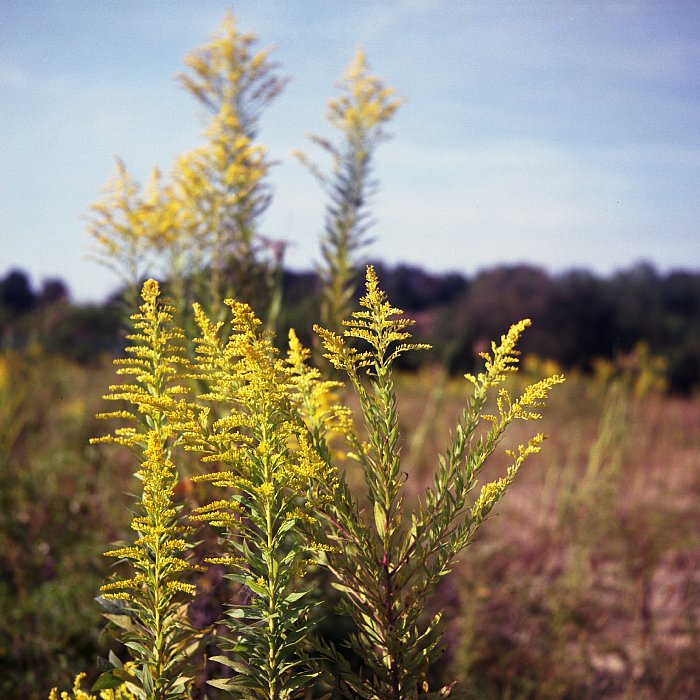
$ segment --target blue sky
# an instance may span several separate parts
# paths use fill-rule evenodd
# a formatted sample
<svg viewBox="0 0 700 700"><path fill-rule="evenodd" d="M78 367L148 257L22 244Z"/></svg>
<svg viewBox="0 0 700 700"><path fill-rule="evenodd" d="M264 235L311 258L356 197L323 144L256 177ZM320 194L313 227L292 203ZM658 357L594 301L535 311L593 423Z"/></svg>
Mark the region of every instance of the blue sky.
<svg viewBox="0 0 700 700"><path fill-rule="evenodd" d="M495 264L529 262L555 272L584 267L604 275L646 259L661 269L700 269L700 2L508 2L488 0L241 0L235 3L201 0L0 0L0 276L13 267L25 268L37 284L47 277L63 276L77 299L101 299L118 283L110 272L87 259L86 214L113 172L116 154L141 181L155 164L167 173L176 156L199 144L202 123L195 102L174 81L185 54L206 42L231 8L243 30L257 33L261 46L274 45L281 72L292 80L265 115L259 137L279 162L272 179L277 195L261 227L267 236L292 241L287 260L294 268L309 268L316 262L325 201L314 180L289 154L300 147L322 160L305 139L309 131L330 135L323 117L328 96L360 44L374 70L408 99L391 125L393 139L379 150L375 172L382 188L374 203L376 241L367 254L386 261L419 264L434 271L456 270L471 274Z"/></svg>

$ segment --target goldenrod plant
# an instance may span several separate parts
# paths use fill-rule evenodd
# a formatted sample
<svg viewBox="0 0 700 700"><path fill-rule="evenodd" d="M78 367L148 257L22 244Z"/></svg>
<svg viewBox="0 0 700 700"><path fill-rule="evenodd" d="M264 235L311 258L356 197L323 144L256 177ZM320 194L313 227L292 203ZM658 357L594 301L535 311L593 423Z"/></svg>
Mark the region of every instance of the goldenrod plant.
<svg viewBox="0 0 700 700"><path fill-rule="evenodd" d="M132 410L119 410L100 414L101 418L126 420L128 425L94 441L120 444L133 449L141 463L136 475L141 483L141 494L131 526L136 534L136 540L105 553L130 566L128 577L118 577L102 586L102 599L108 603L106 616L120 631L121 639L133 655L135 670L125 669L115 655L110 656L114 667L99 679L95 689L108 688L123 684L141 700L168 700L185 697L191 680L185 670L189 647L194 646L196 634L187 621L186 605L195 593L195 586L186 579L196 567L187 561L189 526L184 522L174 496L178 475L171 451L182 438L172 428L173 407L179 405L175 397L185 390L176 383L182 372L182 333L172 325L173 308L159 302L160 289L157 282L150 280L143 285L141 310L132 317L135 332L127 337L134 344L126 349L128 357L115 360L118 373L132 378L132 382L113 385L105 399L129 403Z"/></svg>
<svg viewBox="0 0 700 700"><path fill-rule="evenodd" d="M363 49L359 49L354 59L348 68L340 85L342 95L329 101L327 119L340 133L339 143L335 143L316 135L311 136L312 141L321 146L332 157L332 169L330 175L326 175L304 154L299 151L295 154L319 180L330 200L326 210L324 235L321 242L322 260L318 269L322 285L321 313L320 320L325 327L336 332L340 330L342 319L347 318L351 310L358 273L358 253L370 242L367 233L371 222L369 216L369 202L377 187L371 176L372 161L378 146L388 138L385 128L403 102L394 89L386 86L379 77L371 74Z"/></svg>
<svg viewBox="0 0 700 700"><path fill-rule="evenodd" d="M231 329L210 319L198 305L193 312L199 328L193 361L182 356L183 333L172 326L173 309L159 299L160 289L153 280L146 282L129 358L118 361L122 373L134 376L134 383L114 386L107 398L129 402L136 410L111 412L104 417L136 419L136 426L117 429L104 440L134 447L140 456L143 493L133 525L139 539L108 553L130 563L134 574L104 584L102 594L123 606L107 616L118 626L136 665L129 671L113 656L114 669L98 680L95 690L123 685L141 699L188 698L189 677L183 669L197 636L184 621L184 605L196 592L187 575L196 567L185 557L197 523L206 523L219 533L220 551L204 563L226 566L238 591L225 616L228 638L219 644L226 653L215 657L233 675L209 682L236 697L276 700L304 697L331 682L323 664L334 663L335 689L344 697L401 699L448 696L450 686L431 692L426 675L440 655L440 614L424 620L426 601L513 480L525 459L540 449L540 433L510 453L504 474L472 495L481 471L513 419L533 420L552 387L564 380L558 374L527 387L519 397L512 398L503 384L518 363L517 340L530 322L519 322L485 355L485 371L467 378L474 388L451 441L437 466L434 483L411 516L403 511L404 474L392 364L401 354L428 346L409 342L411 321L389 303L370 265L361 306L345 323L344 336L317 326L330 362L346 375L359 400L361 425L355 425L348 407L339 398L339 382L321 380L320 372L308 364L309 353L291 333L288 357L283 358L249 305L229 299ZM308 583L303 576L309 565L331 571L342 596L341 609L356 625L349 647L362 662L358 670L338 648L314 638ZM187 525L172 498L177 476L173 450L178 444L198 453L209 470L192 478L222 489L222 495L189 511ZM364 474L366 494L357 496L347 483L338 444L340 437ZM495 395L495 414L483 413L491 393Z"/></svg>
<svg viewBox="0 0 700 700"><path fill-rule="evenodd" d="M317 522L318 511L334 491L333 467L313 448L314 433L303 419L301 386L312 399L323 386L305 366L305 353L293 336L288 360L282 358L248 305L228 299L232 327L227 340L222 340L222 323L213 323L198 306L194 313L201 332L196 342L197 357L192 367L193 376L208 389L198 400L217 407L216 416L206 405L176 424L188 448L204 454L203 461L217 468L193 480L206 481L224 490L222 497L196 509L189 518L220 529L224 544L222 556L208 558L209 563L228 565L230 579L241 587L237 601L230 606L226 616L231 638L222 644L231 654L214 658L235 671L233 678L210 681L212 685L230 691L234 696L270 700L305 696L320 671L313 668L308 657L309 614L308 587L303 584L304 568L324 545L308 538L309 526ZM313 411L317 430L327 430L334 420L333 412Z"/></svg>
<svg viewBox="0 0 700 700"><path fill-rule="evenodd" d="M256 36L239 32L231 15L226 16L221 33L185 59L189 70L177 76L182 86L202 104L208 116L204 132L205 144L177 158L168 182L164 182L157 168L144 188L139 184L118 159L117 173L108 186L102 199L93 205L88 230L94 241L93 257L116 271L126 286L130 305L137 296L145 276L157 276L168 282L170 293L181 312L196 299L210 309L221 313L221 299L228 295L258 302L261 288L273 308L279 307L279 272L282 262L279 245L273 246L258 234L259 220L272 200L267 178L272 164L265 147L255 142L260 114L281 91L286 82L275 74L276 65L269 60L270 49L255 51Z"/></svg>
<svg viewBox="0 0 700 700"><path fill-rule="evenodd" d="M258 235L259 220L271 202L271 191L267 179L272 164L264 147L256 143L259 118L264 109L280 94L287 82L276 74L276 64L270 60L271 49L255 50L257 39L254 35L240 33L233 17L229 12L224 21L221 32L206 45L187 56L185 61L189 71L177 76L184 88L193 95L210 115L205 145L178 160L173 176L183 200L195 213L194 237L200 254L205 251L200 271L206 266L211 287L209 297L213 308L226 295L235 295L238 300L254 301L256 275L264 274L268 287L276 278L273 271L268 270L261 257L266 251L266 241ZM282 261L273 255L270 262L276 268Z"/></svg>
<svg viewBox="0 0 700 700"><path fill-rule="evenodd" d="M253 34L243 34L237 29L235 19L229 12L224 19L220 33L212 38L208 44L187 56L185 60L190 72L178 74L178 79L186 90L192 94L209 113L219 115L224 107L236 114L239 130L249 138L255 138L261 113L281 92L286 82L275 73L277 65L270 60L271 48L256 51L257 37Z"/></svg>
<svg viewBox="0 0 700 700"><path fill-rule="evenodd" d="M364 309L353 313L343 335L318 327L331 364L346 374L359 398L367 440L362 440L357 432L349 432L354 458L363 470L370 518L366 518L342 478L327 521L329 539L337 547L327 560L345 597L342 610L352 618L357 628L350 646L364 662L359 671L347 664L333 649L329 650L343 670L338 676L338 689L347 697L389 700L449 695L449 686L431 693L426 674L440 654L439 614L424 620L426 600L442 577L448 573L457 556L473 539L477 529L513 481L525 458L539 451L543 437L539 433L507 455L510 463L501 477L483 486L477 498L470 498L487 458L493 453L510 423L515 419L532 420L540 417L536 410L544 402L551 388L564 380L559 374L531 385L517 398L512 398L504 386L508 374L515 371L518 359L516 343L530 321L518 322L485 357L485 370L476 376L465 375L474 388L455 430L454 438L438 461L432 488L427 490L417 510L408 516L403 509L403 485L410 476L402 472L396 396L391 365L403 352L427 346L408 343L410 320L402 317L402 310L392 307L379 287L373 267L367 267L366 294L359 302ZM496 392L496 415L483 413L489 394ZM363 350L351 345L349 340L360 341Z"/></svg>
<svg viewBox="0 0 700 700"><path fill-rule="evenodd" d="M116 164L117 171L106 187L102 199L92 205L88 231L94 240L91 257L115 272L125 286L127 303L131 309L137 304L141 284L147 275L153 275L161 272L170 273L170 269L160 270L158 263L158 253L172 248L182 226L183 211L178 207L169 188L163 186L160 170L154 169L145 187L135 180L122 160L117 159ZM172 264L169 268L177 270L177 264Z"/></svg>
<svg viewBox="0 0 700 700"><path fill-rule="evenodd" d="M329 102L329 122L342 133L338 145L313 137L333 158L332 175L320 177L330 196L319 272L324 286L318 334L326 359L348 383L326 380L292 331L286 358L279 353L251 301L261 270L257 222L269 203L267 151L255 143L259 114L283 88L267 51L253 52L255 37L240 34L229 15L221 34L186 59L189 72L178 77L210 115L204 145L179 159L170 181L164 185L157 170L143 194L121 163L111 194L95 208L91 231L107 260L125 267L130 286L140 282L143 256L166 256L165 274L175 306L163 302L157 281L145 282L127 358L116 361L133 382L113 386L107 398L132 406L103 416L129 422L101 440L125 445L137 452L142 489L132 525L137 539L106 553L130 568L129 575L106 582L101 593L109 615L133 659L130 667L111 654L112 669L99 677L93 691L124 690L143 700L173 700L192 696L191 655L205 641L218 645L225 676L208 682L232 697L287 700L321 694L371 700L400 700L448 696L452 687L429 688L429 672L441 653L440 613L425 615L431 594L515 478L525 459L541 449L541 433L507 454L501 476L475 490L484 465L513 421L535 419L551 388L564 380L559 374L535 383L513 399L504 384L518 363L517 341L530 321L516 323L484 357L484 372L466 377L472 389L451 440L436 464L434 482L410 514L403 509L406 474L393 373L394 361L404 353L429 347L409 340L411 321L389 303L372 266L366 269L366 292L357 311L351 312L359 250L366 246L372 158L402 100L370 72L361 49L346 73L341 96ZM194 630L186 620L187 605L197 593L194 574L206 566L225 566L232 585L223 635ZM309 568L333 579L341 597L340 611L355 626L346 650L325 640L315 630L326 589L314 590ZM206 484L186 507L174 498L185 460L183 449L201 456L201 466L190 482ZM359 469L364 477L365 493L357 493L345 469ZM190 550L199 541L207 540L205 561L195 565ZM273 293L266 321L269 330L280 302ZM355 393L361 411L356 419L349 409L348 390Z"/></svg>

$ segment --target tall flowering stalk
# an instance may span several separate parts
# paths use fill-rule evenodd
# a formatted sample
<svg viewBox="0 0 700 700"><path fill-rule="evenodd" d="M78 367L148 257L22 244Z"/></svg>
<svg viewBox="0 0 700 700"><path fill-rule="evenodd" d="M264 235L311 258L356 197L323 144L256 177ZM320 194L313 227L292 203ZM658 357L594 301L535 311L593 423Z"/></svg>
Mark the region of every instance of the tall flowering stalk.
<svg viewBox="0 0 700 700"><path fill-rule="evenodd" d="M220 32L205 45L188 55L185 60L188 70L178 75L179 82L202 106L211 117L205 132L206 145L180 158L172 176L182 201L194 214L191 248L204 256L196 273L208 268L207 279L211 289L194 296L201 302L208 297L210 310L217 309L223 296L235 294L240 301L258 302L261 282L267 295L274 297L274 271L263 264L264 242L258 234L259 219L271 203L271 190L267 180L272 163L265 147L256 142L259 119L263 111L282 91L287 82L276 74L277 65L270 60L271 48L256 50L257 36L239 31L230 12L224 21ZM273 267L281 264L281 260L272 259Z"/></svg>
<svg viewBox="0 0 700 700"><path fill-rule="evenodd" d="M184 360L181 354L182 333L171 325L174 309L159 302L160 291L157 282L150 280L144 284L140 312L132 316L135 332L128 337L134 344L126 349L129 357L115 360L120 374L132 377L132 383L113 385L105 399L131 403L132 409L104 413L99 417L125 419L132 425L116 429L112 434L92 441L116 443L130 447L139 458L140 468L135 474L143 486L131 525L136 534L135 541L105 553L130 565L130 575L116 578L101 587L104 601L116 601L117 607L107 605L110 612L105 616L122 630L122 639L133 655L136 668L126 671L114 656L115 667L98 681L97 689L122 684L142 700L167 700L187 697L190 679L184 672L186 649L195 636L185 617L186 603L195 593L195 587L186 580L196 567L187 562L189 528L183 521L174 497L178 474L172 459L172 451L178 440L172 429L169 416L177 415L175 396L184 390L175 383Z"/></svg>
<svg viewBox="0 0 700 700"><path fill-rule="evenodd" d="M88 225L88 231L93 240L90 254L93 259L115 272L126 287L126 301L131 309L138 307L140 287L146 275L154 275L159 267L159 255L164 252L169 253L165 271L168 276L176 276L180 270L177 256L173 252L186 220L186 213L174 198L172 187L163 184L160 171L155 167L144 187L131 175L123 161L116 159L117 171L106 187L102 198L91 206L91 215Z"/></svg>
<svg viewBox="0 0 700 700"><path fill-rule="evenodd" d="M203 145L177 158L168 182L163 182L157 168L144 188L131 176L123 162L117 161L117 173L108 186L103 197L92 206L88 229L93 241L93 257L117 272L127 287L129 304L136 299L144 276L162 276L183 314L195 299L217 314L222 310L221 299L230 293L252 302L266 296L271 308L278 309L280 292L279 281L284 245L271 245L258 235L259 221L272 200L268 177L272 162L265 147L257 142L257 128L261 113L283 89L286 81L278 77L268 49L255 51L256 36L240 32L229 13L219 34L184 59L188 69L178 76L179 83L204 107L207 116Z"/></svg>
<svg viewBox="0 0 700 700"><path fill-rule="evenodd" d="M378 146L388 138L384 126L391 120L403 101L393 88L386 87L380 78L371 74L363 50L359 49L354 59L348 68L341 83L341 95L328 102L328 121L342 134L337 144L317 136L311 136L312 140L323 148L333 158L331 175L325 175L301 152L295 154L317 177L328 194L330 200L326 210L324 235L321 241L322 260L318 271L323 285L320 320L324 327L337 332L341 329L341 321L351 313L358 271L358 253L370 242L367 233L371 222L369 218L369 201L376 188L371 176L372 159Z"/></svg>
<svg viewBox="0 0 700 700"><path fill-rule="evenodd" d="M158 284L146 282L128 359L118 360L120 373L133 376L133 383L114 386L108 398L128 402L134 409L103 415L128 419L133 423L100 440L127 445L138 453L143 490L132 525L138 536L135 541L107 553L131 564L131 575L105 584L102 595L122 607L108 615L134 656L135 666L127 670L113 657L114 669L99 680L96 689L120 685L144 700L187 697L189 678L183 670L196 637L184 620L184 603L195 591L187 577L194 567L186 558L191 525L207 522L219 535L221 551L207 562L227 566L238 591L224 618L229 632L217 661L232 669L232 677L209 682L237 697L277 700L306 697L325 685L320 656L333 663L335 690L345 697L394 700L448 696L452 686L430 690L427 675L440 656L440 614L425 618L426 601L515 478L525 459L541 449L541 433L507 454L503 474L474 493L480 473L513 420L536 420L551 388L564 380L559 374L530 385L517 397L511 397L505 381L518 367L517 341L530 322L517 323L484 356L484 371L466 377L473 388L451 440L437 464L433 483L410 515L404 511L403 488L407 476L403 470L393 363L404 352L428 347L410 342L410 320L388 302L372 266L367 268L366 293L341 334L317 326L331 364L346 375L359 400L362 427L356 426L340 397L339 382L321 380L320 371L307 365L309 355L292 332L287 358L281 356L249 305L229 299L231 329L211 320L197 304L193 314L199 328L194 360L185 361L180 350L184 335L171 325L173 309L160 303ZM303 574L310 564L326 566L342 596L341 610L355 622L349 644L360 664L353 664L332 645L313 638L310 587ZM195 478L221 490L221 496L192 510L185 525L173 498L177 475L172 456L176 445L199 453L211 470ZM366 493L358 499L338 467L337 438L341 436L364 476ZM187 392L176 381L184 377L196 380ZM205 393L190 396L194 383Z"/></svg>
<svg viewBox="0 0 700 700"><path fill-rule="evenodd" d="M190 519L207 522L223 534L225 553L208 561L229 566L229 578L240 586L239 598L228 610L226 623L230 632L229 655L215 658L235 671L234 678L209 682L240 697L274 700L305 696L318 673L308 658L309 613L308 592L301 578L307 565L324 546L309 539L319 511L333 491L334 478L328 464L313 446L313 434L299 413L297 399L304 356L299 344L293 342L288 361L281 358L248 304L226 300L232 314L231 331L227 341L221 339L223 323L213 323L198 306L194 314L200 329L193 374L209 389L199 400L217 406L217 420L206 407L192 413L177 426L189 448L204 454L203 461L217 466L215 471L195 478L223 489L222 497L195 510ZM307 385L315 379L306 375Z"/></svg>
<svg viewBox="0 0 700 700"><path fill-rule="evenodd" d="M556 375L528 387L518 399L512 399L504 385L507 375L517 368L517 340L530 321L515 324L485 358L485 370L477 376L466 375L474 388L456 428L453 439L438 462L433 487L427 490L421 504L409 519L403 510L403 484L406 478L401 467L397 404L391 368L394 361L402 352L427 346L407 343L411 321L402 317L402 310L392 307L379 287L375 271L368 266L366 294L360 302L363 309L352 314L343 336L326 329L318 328L331 364L346 374L360 401L367 438L365 442L354 430L348 433L355 459L363 469L372 519L365 520L346 484L340 483L327 520L329 540L337 546L328 561L345 596L343 608L357 626L350 645L365 665L358 671L331 649L339 668L338 689L347 696L370 699L395 700L448 696L450 687L430 691L427 671L440 655L439 613L431 619L424 620L425 601L440 579L448 573L458 553L471 542L477 529L512 482L525 459L539 450L543 438L539 433L515 451L507 453L510 463L502 477L483 486L476 499L469 499L486 459L493 453L509 424L516 419L538 419L535 408L543 403L551 387L564 379ZM482 414L490 392L496 392L497 415ZM348 340L360 341L368 349L357 349ZM486 430L479 429L483 420L487 422Z"/></svg>

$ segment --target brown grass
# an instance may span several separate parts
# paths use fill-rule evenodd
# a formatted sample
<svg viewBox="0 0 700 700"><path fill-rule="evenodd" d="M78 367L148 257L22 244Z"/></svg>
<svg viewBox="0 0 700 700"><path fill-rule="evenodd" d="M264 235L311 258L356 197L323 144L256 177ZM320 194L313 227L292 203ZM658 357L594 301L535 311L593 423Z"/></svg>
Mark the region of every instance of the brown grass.
<svg viewBox="0 0 700 700"><path fill-rule="evenodd" d="M508 439L521 443L533 429L549 435L541 455L527 464L472 548L464 554L454 577L445 584L439 599L450 606L445 663L436 672L446 678L458 676L467 698L700 698L700 515L696 507L700 496L700 402L657 396L615 400L605 389L589 380L575 378L557 389L540 425L519 424ZM468 387L451 381L446 387L430 434L417 454L407 455L414 493L426 482L435 462L430 458L444 441ZM437 384L418 378L402 382L402 421L409 435L426 411L426 386ZM504 461L495 455L484 480L503 470Z"/></svg>

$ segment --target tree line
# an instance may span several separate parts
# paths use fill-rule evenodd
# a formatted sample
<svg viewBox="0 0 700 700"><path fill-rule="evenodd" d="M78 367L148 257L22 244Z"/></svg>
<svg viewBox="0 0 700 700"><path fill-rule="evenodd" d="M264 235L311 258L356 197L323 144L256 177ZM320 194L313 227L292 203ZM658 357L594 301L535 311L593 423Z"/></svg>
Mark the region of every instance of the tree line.
<svg viewBox="0 0 700 700"><path fill-rule="evenodd" d="M597 359L616 361L643 345L650 354L664 359L667 386L673 393L688 394L700 386L700 273L681 271L662 273L646 262L605 277L586 270L574 270L555 275L530 265L497 266L470 276L459 273L432 273L412 265L389 266L377 261L376 270L389 297L418 321L417 335L442 350L416 355L412 362L446 364L452 374L470 371L488 338L498 338L514 321L529 317L534 323L523 343L522 352L557 362L564 370L591 371ZM67 285L59 279L48 280L36 289L25 272L14 269L0 279L0 342L3 348L24 351L36 349L84 363L95 362L100 356L117 351L122 346L124 312L119 293L100 305L72 303ZM315 272L286 270L282 273L282 303L277 325L278 337L285 339L289 327L294 327L303 342L311 342L311 319L318 318L323 286Z"/></svg>

